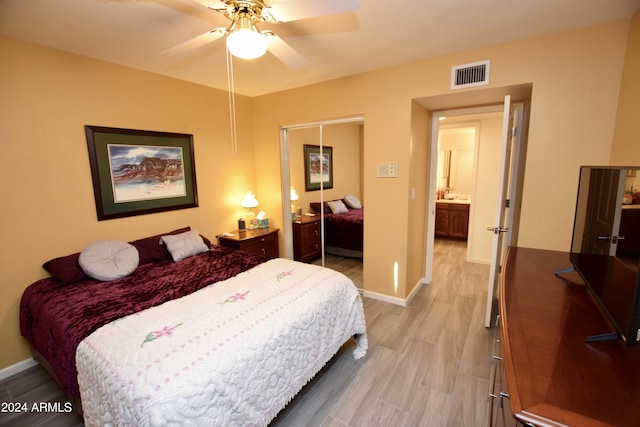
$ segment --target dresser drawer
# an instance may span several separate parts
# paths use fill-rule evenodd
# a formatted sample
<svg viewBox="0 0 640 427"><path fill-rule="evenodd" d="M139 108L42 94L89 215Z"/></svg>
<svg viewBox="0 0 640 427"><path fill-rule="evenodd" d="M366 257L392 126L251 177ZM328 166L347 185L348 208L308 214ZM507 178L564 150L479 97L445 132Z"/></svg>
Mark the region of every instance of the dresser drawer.
<svg viewBox="0 0 640 427"><path fill-rule="evenodd" d="M253 229L249 230L242 230L232 233L227 233L217 236L219 245L236 249L251 253L265 256L269 258L275 258L279 257L278 233L278 229Z"/></svg>
<svg viewBox="0 0 640 427"><path fill-rule="evenodd" d="M298 261L308 262L321 256L321 234L320 219L318 218L301 218L303 219L293 222L293 237L294 259Z"/></svg>
<svg viewBox="0 0 640 427"><path fill-rule="evenodd" d="M266 256L270 258L276 258L279 254L277 233L271 233L266 235L257 237L243 241L240 246L240 249L248 252Z"/></svg>

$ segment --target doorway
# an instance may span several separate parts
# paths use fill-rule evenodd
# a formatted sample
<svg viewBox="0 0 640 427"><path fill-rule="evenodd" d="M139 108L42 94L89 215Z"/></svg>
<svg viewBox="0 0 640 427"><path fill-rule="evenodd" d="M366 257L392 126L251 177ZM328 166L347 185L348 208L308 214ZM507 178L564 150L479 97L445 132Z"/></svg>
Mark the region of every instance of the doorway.
<svg viewBox="0 0 640 427"><path fill-rule="evenodd" d="M493 106L472 109L446 110L438 113L439 120L436 193L440 198L436 200L436 217L441 212L449 212L450 216L459 212L465 229L460 231L452 219L447 222L452 233L441 232L436 221L436 235L446 238L463 239L466 243L466 261L484 264L489 264L491 255L491 240L489 234L483 231L483 226L492 223L497 192L495 183L498 179L497 164L500 147L500 134L503 118L502 106Z"/></svg>
<svg viewBox="0 0 640 427"><path fill-rule="evenodd" d="M432 282L433 264L437 170L437 143L440 125L439 119L448 115L463 116L487 113L486 107L465 107L464 99L485 100L479 105L490 106L496 110L503 109L501 130L496 140L500 146L499 154L487 157L483 160L497 161L497 167L488 169L497 172L497 179L488 188L492 188L494 204L486 203L488 198L486 194L480 193L476 182L475 194L470 197L477 202L471 212L470 241L475 243L475 239L484 233L482 240L491 239L491 272L499 272L501 260L500 251L496 251L496 247L504 247L499 243L507 241L501 237L505 231L512 244L517 244L517 228L519 220L519 208L525 153L522 135L526 136L526 126L511 126L515 117L524 118L524 101L513 104L511 98L519 100L530 100L532 85L528 84L511 87L480 90L471 94L465 93L430 98L418 101L432 112L432 121L430 142L429 179L425 271L423 283L428 284ZM488 298L486 319L490 319L493 311L497 275L492 273L487 288ZM476 214L482 208L486 208L488 212L493 212L493 218L486 222L481 220L482 216ZM517 166L514 175L504 174L505 157L508 165L514 162ZM475 174L477 181L484 180L491 174L482 173L479 167ZM503 191L506 187L509 191L509 195L514 202L511 209ZM509 227L503 226L502 220L504 211L508 211ZM524 149L514 148L515 157L511 157L511 146L520 147L520 141ZM485 320L485 326L489 327L489 321ZM484 158L481 152L480 159ZM488 234L487 229L493 232Z"/></svg>

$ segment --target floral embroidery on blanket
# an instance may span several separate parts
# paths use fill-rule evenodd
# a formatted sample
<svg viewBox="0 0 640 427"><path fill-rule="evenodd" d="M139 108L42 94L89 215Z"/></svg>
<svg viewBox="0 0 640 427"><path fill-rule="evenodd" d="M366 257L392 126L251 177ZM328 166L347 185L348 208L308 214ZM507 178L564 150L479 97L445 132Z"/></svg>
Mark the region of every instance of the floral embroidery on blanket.
<svg viewBox="0 0 640 427"><path fill-rule="evenodd" d="M286 276L290 276L292 275L294 270L290 270L287 272L283 272L279 273L276 277L277 281L280 282L280 280L286 277Z"/></svg>
<svg viewBox="0 0 640 427"><path fill-rule="evenodd" d="M167 326L157 331L153 331L148 334L142 342L141 347L143 347L145 343L148 343L164 336L172 336L174 329L182 325L182 322L172 327Z"/></svg>
<svg viewBox="0 0 640 427"><path fill-rule="evenodd" d="M248 291L244 292L246 293L237 293L227 298L224 302L220 303L221 305L224 304L233 302L237 302L241 300L244 300L246 295L250 292Z"/></svg>

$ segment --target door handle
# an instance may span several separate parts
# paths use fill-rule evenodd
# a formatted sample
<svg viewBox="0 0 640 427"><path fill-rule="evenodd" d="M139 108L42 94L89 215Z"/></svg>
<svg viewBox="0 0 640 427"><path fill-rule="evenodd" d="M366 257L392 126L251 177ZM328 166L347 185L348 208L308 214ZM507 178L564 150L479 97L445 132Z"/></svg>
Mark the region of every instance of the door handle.
<svg viewBox="0 0 640 427"><path fill-rule="evenodd" d="M509 230L508 228L492 227L487 227L487 230L492 232L495 234L503 233L508 231Z"/></svg>
<svg viewBox="0 0 640 427"><path fill-rule="evenodd" d="M603 240L607 241L611 240L613 244L620 240L625 240L625 237L623 236L616 236L604 235L602 236L597 236L595 237L599 240Z"/></svg>
<svg viewBox="0 0 640 427"><path fill-rule="evenodd" d="M611 243L613 244L617 244L619 241L624 240L625 240L625 237L623 236L611 236Z"/></svg>

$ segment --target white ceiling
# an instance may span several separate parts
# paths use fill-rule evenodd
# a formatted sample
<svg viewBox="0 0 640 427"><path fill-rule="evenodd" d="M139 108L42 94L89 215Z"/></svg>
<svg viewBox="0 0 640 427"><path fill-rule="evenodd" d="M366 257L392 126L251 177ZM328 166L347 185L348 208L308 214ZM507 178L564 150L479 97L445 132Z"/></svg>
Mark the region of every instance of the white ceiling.
<svg viewBox="0 0 640 427"><path fill-rule="evenodd" d="M358 11L260 27L275 32L308 60L308 66L297 70L290 69L270 54L255 60L233 60L236 93L255 96L422 59L629 18L640 6L640 0L400 0L391 1L361 0ZM227 90L227 81L224 42L220 40L187 53L160 53L167 49L216 27L227 26L228 20L193 0L0 0L0 34L66 51L213 87ZM272 4L280 0L266 0Z"/></svg>

